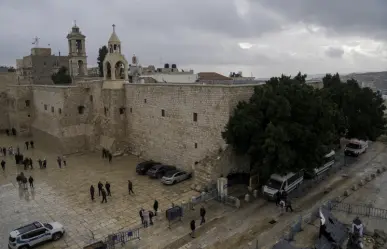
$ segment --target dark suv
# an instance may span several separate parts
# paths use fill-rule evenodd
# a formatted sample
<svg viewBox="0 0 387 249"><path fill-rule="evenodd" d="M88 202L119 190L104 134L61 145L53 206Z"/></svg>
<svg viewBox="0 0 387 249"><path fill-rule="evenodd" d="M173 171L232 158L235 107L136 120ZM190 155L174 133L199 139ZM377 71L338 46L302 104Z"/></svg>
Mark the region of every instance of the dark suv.
<svg viewBox="0 0 387 249"><path fill-rule="evenodd" d="M155 165L159 165L160 163L152 161L146 161L139 163L136 167L136 172L140 175L145 175L149 169L153 167Z"/></svg>
<svg viewBox="0 0 387 249"><path fill-rule="evenodd" d="M174 166L158 164L159 165L155 165L150 169L148 170L147 175L151 177L152 178L162 178L165 174L167 172L172 170L176 170L176 167Z"/></svg>

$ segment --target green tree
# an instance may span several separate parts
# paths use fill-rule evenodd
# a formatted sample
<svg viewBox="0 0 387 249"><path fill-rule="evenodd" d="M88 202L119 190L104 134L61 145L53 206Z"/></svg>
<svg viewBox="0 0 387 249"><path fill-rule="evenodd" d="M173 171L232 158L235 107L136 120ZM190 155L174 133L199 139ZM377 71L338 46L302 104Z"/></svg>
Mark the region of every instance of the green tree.
<svg viewBox="0 0 387 249"><path fill-rule="evenodd" d="M52 74L51 78L55 85L56 84L71 84L72 81L71 77L68 73L68 69L64 66L62 66L56 73Z"/></svg>
<svg viewBox="0 0 387 249"><path fill-rule="evenodd" d="M99 76L101 77L105 76L103 74L103 62L108 52L108 50L107 46L102 46L99 50L97 61L99 69Z"/></svg>
<svg viewBox="0 0 387 249"><path fill-rule="evenodd" d="M356 80L351 79L344 83L340 81L340 76L337 74L331 77L328 75L323 79L324 85L323 93L326 99L329 99L335 103L340 117L335 124L339 136L344 136L348 138L354 138L375 140L379 136L384 133L386 122L384 115L386 108L381 94L373 91L369 88L361 88Z"/></svg>
<svg viewBox="0 0 387 249"><path fill-rule="evenodd" d="M11 66L11 67L8 68L8 72L16 72L16 69L15 68Z"/></svg>
<svg viewBox="0 0 387 249"><path fill-rule="evenodd" d="M272 78L264 85L255 87L253 95L248 102L240 102L235 109L226 126L222 135L226 142L234 147L237 153L250 155L251 163L251 170L259 173L261 179L265 179L272 173L284 173L306 169L312 169L322 164L323 157L332 147L336 131L333 122L335 118L335 105L330 101L326 101L319 90L305 84L306 75L299 74L295 77L284 76Z"/></svg>

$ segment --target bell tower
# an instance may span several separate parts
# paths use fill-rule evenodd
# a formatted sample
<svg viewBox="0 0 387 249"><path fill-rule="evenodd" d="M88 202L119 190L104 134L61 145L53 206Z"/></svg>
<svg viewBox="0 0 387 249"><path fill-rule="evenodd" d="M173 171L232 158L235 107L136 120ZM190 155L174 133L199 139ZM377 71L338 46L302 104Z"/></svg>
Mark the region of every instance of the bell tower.
<svg viewBox="0 0 387 249"><path fill-rule="evenodd" d="M108 53L105 58L103 62L104 82L104 88L122 88L124 83L128 82L128 63L125 57L121 52L121 43L116 33L115 29L115 25L113 23L113 31L108 42Z"/></svg>
<svg viewBox="0 0 387 249"><path fill-rule="evenodd" d="M79 28L76 24L76 22L74 22L74 26L72 28L71 32L67 35L69 50L69 73L72 77L79 76L87 76L87 58L85 46L85 40L86 36L82 34Z"/></svg>

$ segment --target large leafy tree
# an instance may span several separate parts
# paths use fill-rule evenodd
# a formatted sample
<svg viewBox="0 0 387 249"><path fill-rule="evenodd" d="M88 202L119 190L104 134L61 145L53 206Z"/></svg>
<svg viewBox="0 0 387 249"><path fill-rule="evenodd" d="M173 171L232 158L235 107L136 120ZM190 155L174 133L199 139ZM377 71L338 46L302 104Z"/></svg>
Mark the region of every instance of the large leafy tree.
<svg viewBox="0 0 387 249"><path fill-rule="evenodd" d="M299 74L293 78L286 76L272 78L264 85L255 87L253 95L248 102L239 102L222 135L228 144L231 144L238 153L250 155L252 170L258 172L263 179L274 173L285 173L305 169L312 169L320 165L324 156L332 147L336 132L334 122L336 109L334 104L330 101L326 101L319 90L305 84L306 75Z"/></svg>
<svg viewBox="0 0 387 249"><path fill-rule="evenodd" d="M108 52L108 50L107 46L102 46L99 50L97 61L99 70L99 76L101 77L105 76L103 74L103 62Z"/></svg>
<svg viewBox="0 0 387 249"><path fill-rule="evenodd" d="M329 99L335 103L341 118L336 120L336 128L340 136L345 136L348 138L354 138L375 140L378 137L385 131L386 121L384 117L384 112L386 108L381 94L373 91L369 88L361 88L356 80L351 79L346 82L341 82L339 75L337 74L332 77L331 75L326 75L323 80L324 84L323 94L325 95L325 98Z"/></svg>
<svg viewBox="0 0 387 249"><path fill-rule="evenodd" d="M68 73L68 69L64 66L60 67L62 68L59 68L58 72L54 73L51 77L51 78L55 85L56 84L70 84L72 81L71 77Z"/></svg>

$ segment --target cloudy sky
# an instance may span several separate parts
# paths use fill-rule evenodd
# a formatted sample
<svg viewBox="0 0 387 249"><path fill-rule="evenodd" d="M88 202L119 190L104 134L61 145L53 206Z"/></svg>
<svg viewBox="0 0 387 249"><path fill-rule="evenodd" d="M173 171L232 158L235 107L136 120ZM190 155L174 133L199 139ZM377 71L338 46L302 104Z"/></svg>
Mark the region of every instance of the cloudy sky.
<svg viewBox="0 0 387 249"><path fill-rule="evenodd" d="M293 74L298 71L313 74L337 71L343 73L386 70L387 64L387 0L111 0L107 1L99 0L0 0L0 28L2 32L0 42L0 65L15 65L15 59L28 55L34 36L40 37L40 46L50 45L54 53L68 54L66 36L75 20L86 38L89 66L96 65L97 52L99 47L106 44L112 31L112 24L116 24L116 31L122 43L123 50L128 60L135 53L143 65L153 64L159 66L163 63L176 63L179 68L187 69L191 68L197 71L215 71L225 74L231 71L243 71L244 75L262 78L282 74Z"/></svg>

